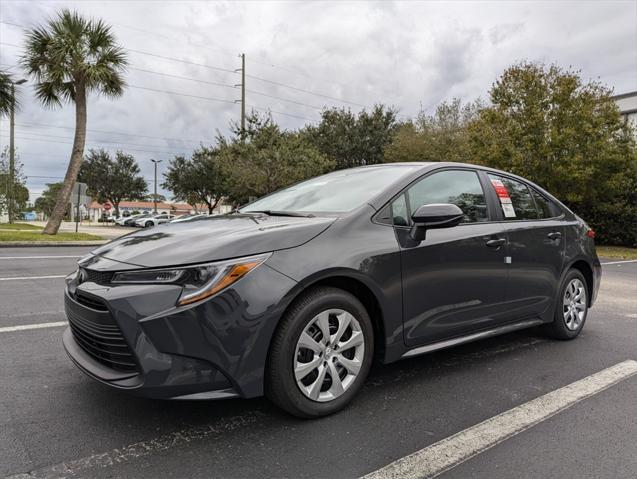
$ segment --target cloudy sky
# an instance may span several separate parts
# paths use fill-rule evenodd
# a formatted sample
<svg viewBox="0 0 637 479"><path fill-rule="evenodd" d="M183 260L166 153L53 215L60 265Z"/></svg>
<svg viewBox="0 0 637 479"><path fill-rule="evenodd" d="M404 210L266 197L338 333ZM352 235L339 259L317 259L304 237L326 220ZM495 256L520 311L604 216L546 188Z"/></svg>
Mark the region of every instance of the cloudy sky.
<svg viewBox="0 0 637 479"><path fill-rule="evenodd" d="M506 66L524 59L553 63L581 70L583 77L599 80L619 93L637 90L637 1L567 1L339 2L90 1L0 1L0 67L20 76L16 63L23 41L23 29L45 22L61 8L68 7L111 24L119 42L129 50L128 88L122 99L113 100L92 96L88 108L88 147L120 148L136 156L145 177L152 181L152 158L164 160L159 172L174 154L187 154L201 142L210 143L217 129L227 134L229 121L238 119L239 75L233 71L240 67L239 53L246 52L247 107L270 111L283 127L295 128L316 120L323 106L344 106L356 111L378 102L395 106L406 119L422 109L429 112L441 101L456 97L466 100L485 97L489 87ZM47 184L63 178L70 153L74 113L72 106L49 111L37 104L28 84L20 92L22 110L17 113L16 142L33 200ZM0 125L0 144L8 144L8 122L5 118Z"/></svg>

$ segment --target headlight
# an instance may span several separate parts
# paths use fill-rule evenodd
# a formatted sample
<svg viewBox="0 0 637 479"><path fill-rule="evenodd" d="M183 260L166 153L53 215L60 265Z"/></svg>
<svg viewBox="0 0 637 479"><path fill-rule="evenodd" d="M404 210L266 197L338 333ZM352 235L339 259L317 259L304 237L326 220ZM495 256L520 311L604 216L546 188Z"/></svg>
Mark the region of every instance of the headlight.
<svg viewBox="0 0 637 479"><path fill-rule="evenodd" d="M118 284L179 284L183 286L183 291L177 305L187 305L207 298L221 291L237 281L264 262L271 255L268 253L259 255L224 261L192 266L181 268L167 268L148 270L134 270L116 273L111 282Z"/></svg>

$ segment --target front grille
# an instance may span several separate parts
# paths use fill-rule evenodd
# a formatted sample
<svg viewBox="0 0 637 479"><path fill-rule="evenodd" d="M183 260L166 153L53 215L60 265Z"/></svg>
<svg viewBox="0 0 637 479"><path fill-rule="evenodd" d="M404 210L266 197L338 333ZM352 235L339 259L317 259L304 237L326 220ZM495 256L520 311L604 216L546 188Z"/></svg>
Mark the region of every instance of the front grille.
<svg viewBox="0 0 637 479"><path fill-rule="evenodd" d="M129 372L138 370L134 357L119 328L109 314L100 314L99 321L80 316L73 309L67 308L67 314L71 330L78 345L90 356L97 361L115 370ZM89 295L83 295L84 299Z"/></svg>
<svg viewBox="0 0 637 479"><path fill-rule="evenodd" d="M81 282L85 282L89 281L98 284L103 285L108 284L112 281L113 273L111 272L106 272L93 270L85 268L81 268Z"/></svg>
<svg viewBox="0 0 637 479"><path fill-rule="evenodd" d="M104 302L100 299L93 296L89 296L78 290L75 295L75 298L77 302L92 309L99 311L108 311L108 308Z"/></svg>

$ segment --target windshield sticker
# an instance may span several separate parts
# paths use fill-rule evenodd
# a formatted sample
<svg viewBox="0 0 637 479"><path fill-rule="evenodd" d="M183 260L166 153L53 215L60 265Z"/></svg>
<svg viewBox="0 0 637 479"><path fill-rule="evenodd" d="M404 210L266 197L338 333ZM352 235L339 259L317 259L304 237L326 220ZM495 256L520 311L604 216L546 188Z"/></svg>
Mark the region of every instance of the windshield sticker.
<svg viewBox="0 0 637 479"><path fill-rule="evenodd" d="M503 212L505 217L509 218L516 217L515 211L512 205L512 201L509 195L509 193L505 185L500 180L496 179L492 179L491 182L495 189L497 195L500 201Z"/></svg>

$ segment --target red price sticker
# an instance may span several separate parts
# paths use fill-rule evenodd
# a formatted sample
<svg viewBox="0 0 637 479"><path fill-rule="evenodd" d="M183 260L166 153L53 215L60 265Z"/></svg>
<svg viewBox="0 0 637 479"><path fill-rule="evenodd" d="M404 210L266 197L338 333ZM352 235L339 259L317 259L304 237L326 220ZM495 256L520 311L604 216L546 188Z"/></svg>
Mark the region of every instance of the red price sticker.
<svg viewBox="0 0 637 479"><path fill-rule="evenodd" d="M508 191L505 186L501 181L496 179L491 179L492 183L496 191L497 196L501 199L505 199L503 198L509 199L510 197Z"/></svg>

